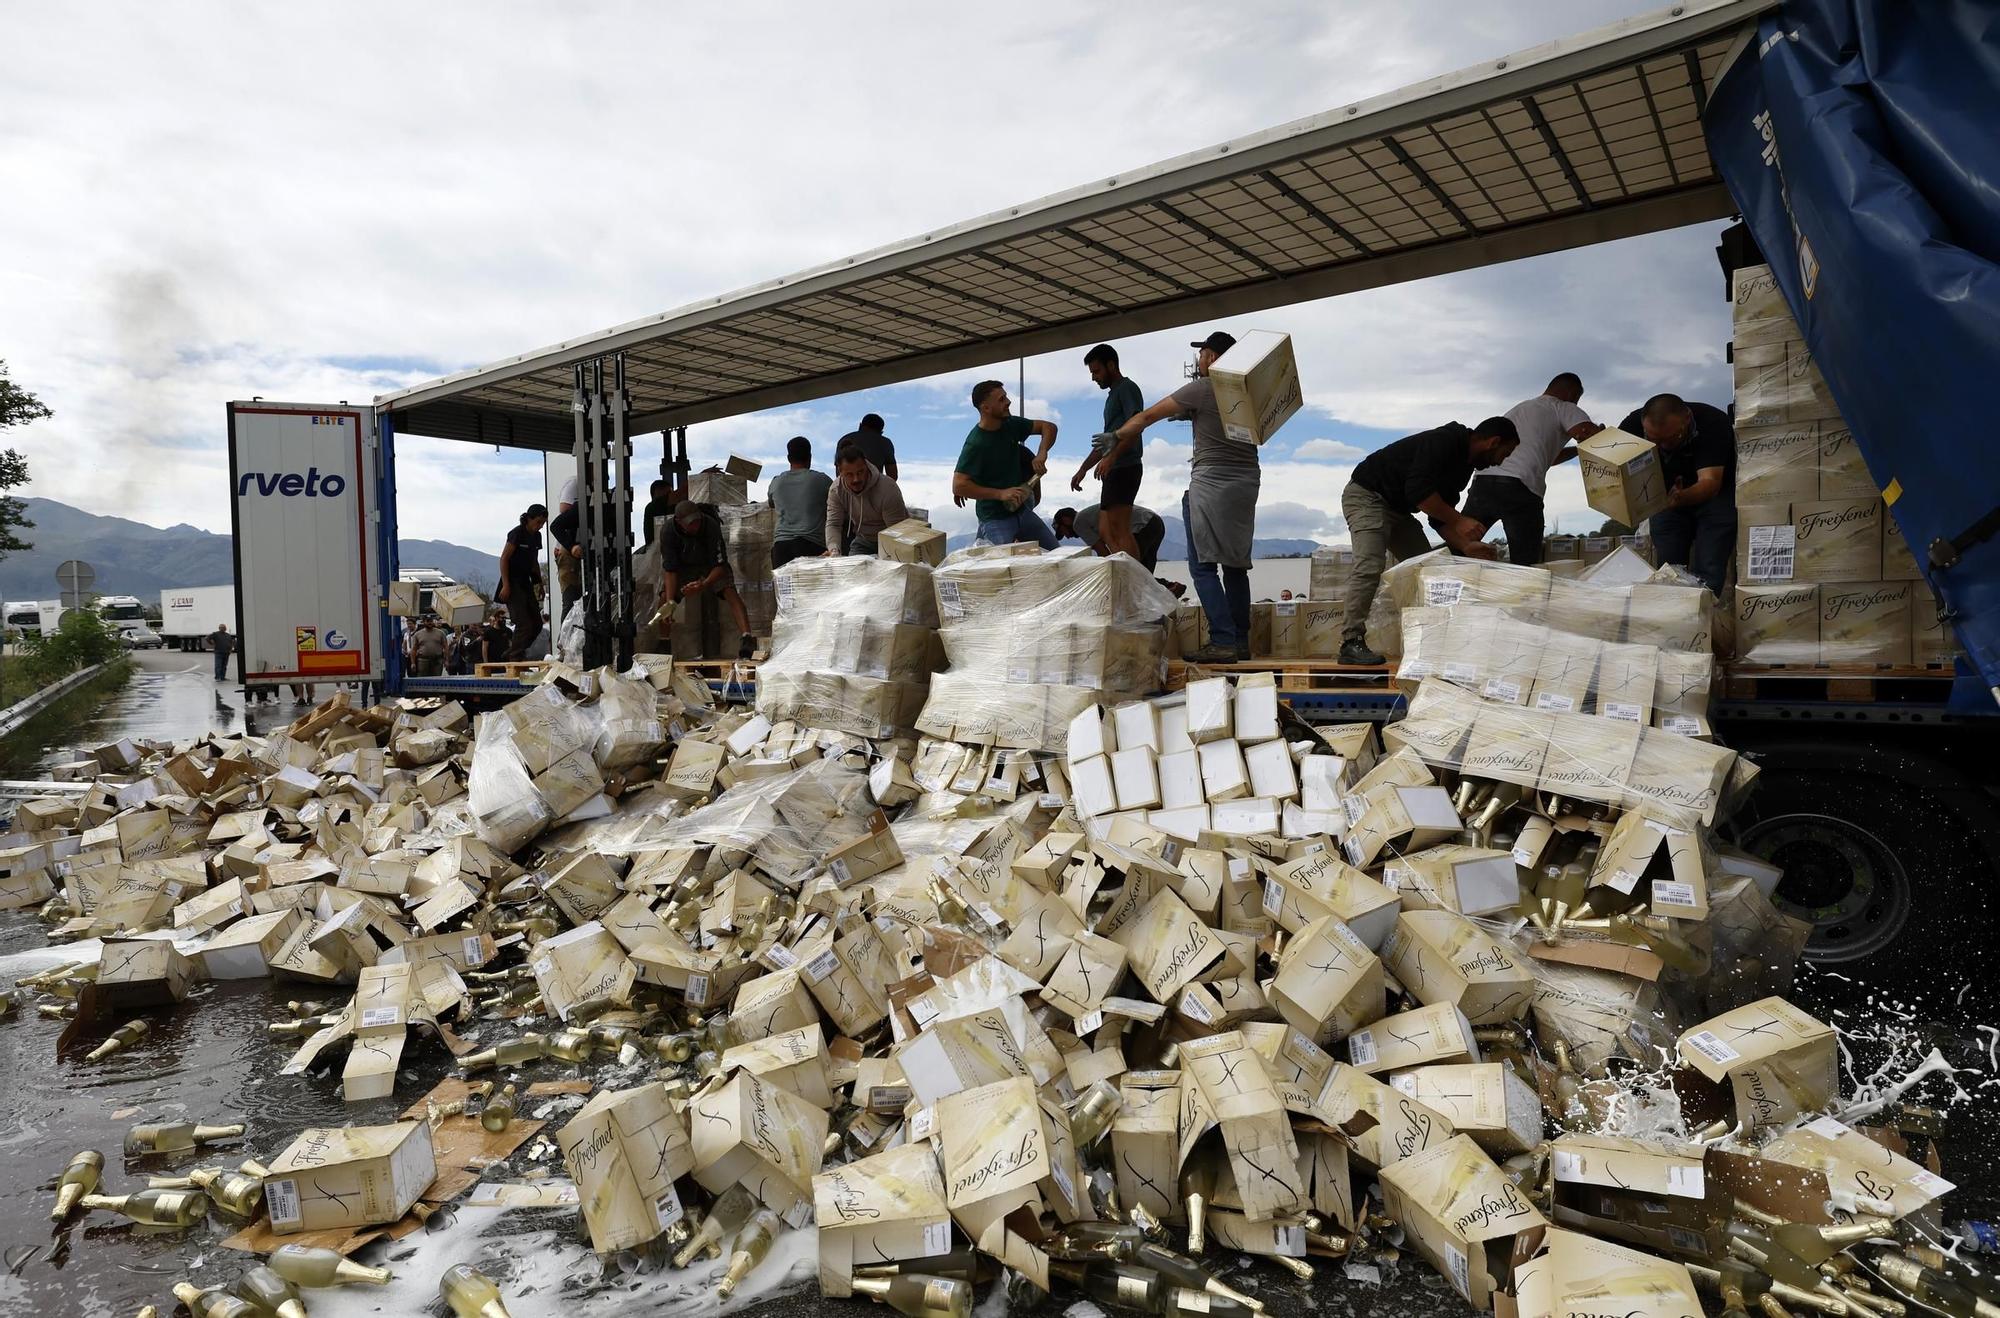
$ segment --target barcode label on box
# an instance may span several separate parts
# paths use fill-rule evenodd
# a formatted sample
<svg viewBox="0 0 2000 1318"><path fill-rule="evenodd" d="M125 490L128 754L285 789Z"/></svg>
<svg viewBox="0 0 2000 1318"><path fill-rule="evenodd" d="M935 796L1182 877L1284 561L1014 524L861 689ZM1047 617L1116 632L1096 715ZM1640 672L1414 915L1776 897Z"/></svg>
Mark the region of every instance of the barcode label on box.
<svg viewBox="0 0 2000 1318"><path fill-rule="evenodd" d="M1635 890L1641 875L1625 869L1620 868L1614 870L1607 881L1608 885L1613 887L1620 892L1629 895Z"/></svg>
<svg viewBox="0 0 2000 1318"><path fill-rule="evenodd" d="M1573 712L1576 704L1575 699L1567 695L1553 692L1542 692L1537 695L1534 702L1536 710L1559 712Z"/></svg>
<svg viewBox="0 0 2000 1318"><path fill-rule="evenodd" d="M1665 715L1660 722L1661 730L1688 737L1699 736L1701 729L1700 720L1686 715Z"/></svg>
<svg viewBox="0 0 2000 1318"><path fill-rule="evenodd" d="M911 1119L909 1134L912 1140L929 1138L935 1132L935 1116L934 1109L928 1106L919 1110Z"/></svg>
<svg viewBox="0 0 2000 1318"><path fill-rule="evenodd" d="M476 935L467 935L462 942L462 954L469 967L475 967L483 963L484 958L482 938Z"/></svg>
<svg viewBox="0 0 2000 1318"><path fill-rule="evenodd" d="M1584 1175L1585 1165L1582 1156L1572 1151L1557 1149L1553 1152L1554 1162L1554 1178L1559 1181L1577 1181Z"/></svg>
<svg viewBox="0 0 2000 1318"><path fill-rule="evenodd" d="M829 871L837 885L844 887L852 882L851 871L845 859L835 859L828 865Z"/></svg>
<svg viewBox="0 0 2000 1318"><path fill-rule="evenodd" d="M1477 665L1465 663L1448 663L1443 666L1442 675L1447 681L1458 683L1471 683L1477 679Z"/></svg>
<svg viewBox="0 0 2000 1318"><path fill-rule="evenodd" d="M1183 990L1179 1004L1179 1011L1202 1024L1213 1024L1215 1018L1197 992L1192 989Z"/></svg>
<svg viewBox="0 0 2000 1318"><path fill-rule="evenodd" d="M1462 597L1465 583L1461 579L1443 578L1432 578L1424 581L1426 605L1433 607L1446 607L1456 605Z"/></svg>
<svg viewBox="0 0 2000 1318"><path fill-rule="evenodd" d="M1711 1031L1705 1030L1685 1037L1684 1041L1688 1046L1715 1063L1725 1065L1740 1059L1740 1053L1722 1041Z"/></svg>
<svg viewBox="0 0 2000 1318"><path fill-rule="evenodd" d="M687 979L687 983L684 995L688 1002L697 1005L707 1004L711 978L705 974L690 974Z"/></svg>
<svg viewBox="0 0 2000 1318"><path fill-rule="evenodd" d="M1467 1256L1464 1252L1446 1243L1443 1248L1448 1264L1451 1280L1459 1294L1470 1302L1471 1296Z"/></svg>
<svg viewBox="0 0 2000 1318"><path fill-rule="evenodd" d="M1351 1063L1357 1066L1366 1066L1375 1063L1379 1055L1376 1043L1370 1031L1360 1031L1350 1036L1348 1042Z"/></svg>
<svg viewBox="0 0 2000 1318"><path fill-rule="evenodd" d="M949 1219L925 1224L923 1232L923 1242L922 1247L924 1256L933 1257L950 1252L951 1234L951 1225Z"/></svg>
<svg viewBox="0 0 2000 1318"><path fill-rule="evenodd" d="M780 944L774 944L767 952L768 959L780 969L791 968L797 964L797 956L790 948Z"/></svg>
<svg viewBox="0 0 2000 1318"><path fill-rule="evenodd" d="M298 1223L302 1218L296 1179L266 1180L264 1190L267 1210L274 1224Z"/></svg>
<svg viewBox="0 0 2000 1318"><path fill-rule="evenodd" d="M1502 701L1508 703L1518 703L1521 692L1518 682L1497 678L1487 680L1483 688L1483 694L1486 699Z"/></svg>
<svg viewBox="0 0 2000 1318"><path fill-rule="evenodd" d="M1284 904L1284 888L1276 879L1265 878L1262 906L1266 915L1274 919L1280 917Z"/></svg>
<svg viewBox="0 0 2000 1318"><path fill-rule="evenodd" d="M1705 1199L1705 1168L1699 1164L1673 1164L1667 1168L1667 1183L1668 1193L1675 1196L1699 1199Z"/></svg>
<svg viewBox="0 0 2000 1318"><path fill-rule="evenodd" d="M1642 707L1634 703L1608 701L1602 703L1600 713L1607 718L1635 723L1642 723Z"/></svg>
<svg viewBox="0 0 2000 1318"><path fill-rule="evenodd" d="M936 583L942 615L948 619L957 620L965 616L958 583L951 581L938 581Z"/></svg>
<svg viewBox="0 0 2000 1318"><path fill-rule="evenodd" d="M363 1011L360 1023L361 1028L372 1028L395 1025L400 1022L400 1008L391 1006L389 1007L370 1008Z"/></svg>
<svg viewBox="0 0 2000 1318"><path fill-rule="evenodd" d="M1079 1036L1088 1034L1100 1028L1103 1024L1104 1014L1101 1008L1090 1011L1076 1020L1076 1032Z"/></svg>
<svg viewBox="0 0 2000 1318"><path fill-rule="evenodd" d="M835 972L838 964L834 952L830 948L820 953L807 963L804 973L809 983L818 984Z"/></svg>
<svg viewBox="0 0 2000 1318"><path fill-rule="evenodd" d="M1757 582L1791 580L1795 571L1796 537L1793 525L1777 526L1751 526L1748 537L1749 559L1747 566L1747 579Z"/></svg>
<svg viewBox="0 0 2000 1318"><path fill-rule="evenodd" d="M1652 890L1652 904L1656 906L1672 906L1693 910L1699 907L1693 884L1655 880Z"/></svg>

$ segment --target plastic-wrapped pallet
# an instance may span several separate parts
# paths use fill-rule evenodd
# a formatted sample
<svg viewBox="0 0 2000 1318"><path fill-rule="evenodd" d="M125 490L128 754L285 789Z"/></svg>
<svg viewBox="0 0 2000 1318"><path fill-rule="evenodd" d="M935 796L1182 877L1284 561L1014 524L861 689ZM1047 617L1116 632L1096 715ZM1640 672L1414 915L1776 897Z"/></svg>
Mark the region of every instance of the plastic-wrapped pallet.
<svg viewBox="0 0 2000 1318"><path fill-rule="evenodd" d="M752 634L769 637L776 612L776 601L772 562L776 515L774 507L767 503L725 505L718 508L728 555L736 587L744 603Z"/></svg>
<svg viewBox="0 0 2000 1318"><path fill-rule="evenodd" d="M921 711L938 656L936 603L928 565L851 556L796 559L774 575L777 615L772 627L772 653L758 670L758 709L766 718L874 738L908 734Z"/></svg>
<svg viewBox="0 0 2000 1318"><path fill-rule="evenodd" d="M1113 703L1149 695L1164 687L1167 635L1178 602L1130 557L1099 558L1081 549L1048 554L961 552L934 572L947 670L934 678L918 729L937 737L1005 748L1061 751L1070 721L1099 700Z"/></svg>

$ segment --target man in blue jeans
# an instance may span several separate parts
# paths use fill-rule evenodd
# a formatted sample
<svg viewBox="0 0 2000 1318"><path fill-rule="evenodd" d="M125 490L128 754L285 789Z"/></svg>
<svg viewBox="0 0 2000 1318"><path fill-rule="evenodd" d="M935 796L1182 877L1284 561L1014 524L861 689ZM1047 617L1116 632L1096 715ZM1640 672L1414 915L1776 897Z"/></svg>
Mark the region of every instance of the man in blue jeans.
<svg viewBox="0 0 2000 1318"><path fill-rule="evenodd" d="M1031 540L1048 552L1058 547L1055 534L1031 508L1031 482L1046 472L1046 458L1056 439L1057 427L1054 423L1011 416L1011 403L1001 382L989 379L974 386L971 397L979 419L969 432L953 473L952 492L956 504L974 498L980 544L1002 545ZM1021 449L1029 435L1040 435L1040 450L1032 457L1031 474L1025 477L1021 465Z"/></svg>
<svg viewBox="0 0 2000 1318"><path fill-rule="evenodd" d="M1648 528L1661 565L1682 565L1720 598L1735 546L1738 520L1735 499L1735 438L1728 414L1706 403L1688 403L1675 394L1659 394L1624 419L1620 428L1630 434L1641 434L1657 446L1671 506L1650 518Z"/></svg>

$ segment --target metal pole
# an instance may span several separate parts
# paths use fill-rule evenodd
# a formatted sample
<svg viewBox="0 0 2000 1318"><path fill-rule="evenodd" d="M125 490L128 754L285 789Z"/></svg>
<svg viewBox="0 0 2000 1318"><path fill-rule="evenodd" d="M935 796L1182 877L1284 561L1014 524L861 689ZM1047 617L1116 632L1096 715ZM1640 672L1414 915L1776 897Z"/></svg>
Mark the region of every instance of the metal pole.
<svg viewBox="0 0 2000 1318"><path fill-rule="evenodd" d="M630 403L626 389L624 353L613 358L613 387L609 402L612 435L612 453L617 463L616 484L607 521L609 539L609 564L613 585L611 596L611 624L615 665L621 672L631 665L634 646L633 587L631 564L633 533L632 445L625 429Z"/></svg>

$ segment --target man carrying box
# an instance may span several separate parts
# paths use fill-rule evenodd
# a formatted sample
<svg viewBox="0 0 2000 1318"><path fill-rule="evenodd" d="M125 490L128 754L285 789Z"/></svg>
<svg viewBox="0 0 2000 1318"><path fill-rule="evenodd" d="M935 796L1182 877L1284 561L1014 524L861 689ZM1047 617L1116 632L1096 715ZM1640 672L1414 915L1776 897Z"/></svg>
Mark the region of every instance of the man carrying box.
<svg viewBox="0 0 2000 1318"><path fill-rule="evenodd" d="M873 557L877 553L879 536L885 529L909 518L898 483L873 465L859 446L844 443L836 452L836 478L827 491L824 536L824 556L841 556L849 553Z"/></svg>
<svg viewBox="0 0 2000 1318"><path fill-rule="evenodd" d="M1518 404L1504 415L1515 424L1521 440L1519 447L1493 470L1473 478L1466 497L1464 514L1490 527L1497 522L1503 525L1511 563L1535 566L1543 561L1544 502L1548 470L1578 456L1573 441L1585 439L1601 430L1578 405L1584 389L1579 376L1565 371L1552 379L1542 394Z"/></svg>
<svg viewBox="0 0 2000 1318"><path fill-rule="evenodd" d="M1648 527L1661 564L1684 566L1719 597L1735 547L1737 524L1735 497L1735 437L1729 416L1709 404L1684 402L1677 394L1657 394L1620 424L1627 434L1642 435L1660 450L1662 473L1669 492L1669 509L1650 517Z"/></svg>
<svg viewBox="0 0 2000 1318"><path fill-rule="evenodd" d="M719 521L691 501L683 500L677 505L673 519L665 527L659 543L663 571L662 598L667 601L696 600L705 592L715 592L731 607L741 636L739 658L749 659L756 648L744 604L734 586Z"/></svg>
<svg viewBox="0 0 2000 1318"><path fill-rule="evenodd" d="M1401 561L1426 553L1431 545L1415 514L1425 513L1455 554L1493 560L1496 550L1481 542L1487 526L1455 509L1456 500L1474 472L1499 466L1520 444L1516 425L1505 417L1490 417L1472 429L1454 422L1401 439L1374 452L1357 467L1342 493L1342 507L1354 554L1346 591L1341 664L1380 665L1385 658L1365 645L1366 622L1385 567L1385 550Z"/></svg>
<svg viewBox="0 0 2000 1318"><path fill-rule="evenodd" d="M968 498L975 499L979 543L998 546L1031 540L1050 552L1058 546L1054 534L1032 508L1034 481L1045 473L1047 456L1055 441L1058 427L1052 422L1011 416L1011 403L1001 382L989 379L974 386L971 397L979 418L968 434L953 474L952 493L957 504ZM1022 471L1022 448L1029 435L1040 435L1040 449L1032 458L1031 473Z"/></svg>
<svg viewBox="0 0 2000 1318"><path fill-rule="evenodd" d="M1217 331L1194 343L1196 378L1118 427L1112 436L1116 442L1134 441L1156 421L1185 418L1193 423L1193 452L1188 488L1181 511L1187 535L1190 575L1210 625L1211 644L1187 658L1196 663L1221 663L1250 658L1250 591L1248 575L1252 553L1256 507L1261 481L1258 445L1228 439L1209 376L1210 367L1237 342L1232 335Z"/></svg>

